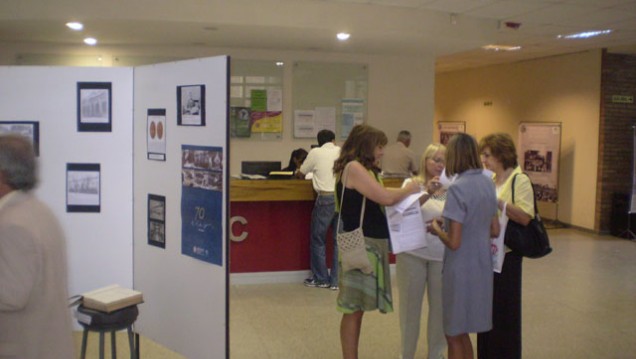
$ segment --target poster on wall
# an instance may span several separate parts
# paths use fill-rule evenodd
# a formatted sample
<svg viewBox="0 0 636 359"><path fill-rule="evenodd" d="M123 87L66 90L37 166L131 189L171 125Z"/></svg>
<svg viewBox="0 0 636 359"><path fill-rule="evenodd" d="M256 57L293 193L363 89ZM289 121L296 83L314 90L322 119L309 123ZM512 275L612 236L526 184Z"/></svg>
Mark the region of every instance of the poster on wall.
<svg viewBox="0 0 636 359"><path fill-rule="evenodd" d="M249 138L251 135L251 111L249 107L230 107L230 136L240 138Z"/></svg>
<svg viewBox="0 0 636 359"><path fill-rule="evenodd" d="M319 131L326 129L335 132L336 130L336 107L316 107L312 110L294 110L294 137L299 138L310 138L315 139Z"/></svg>
<svg viewBox="0 0 636 359"><path fill-rule="evenodd" d="M250 93L250 125L251 133L274 133L279 134L283 132L282 115L282 104L281 91L258 89L253 89ZM274 97L274 99L270 99L270 97Z"/></svg>
<svg viewBox="0 0 636 359"><path fill-rule="evenodd" d="M451 137L457 133L466 133L466 127L465 122L452 122L440 121L438 123L439 143L446 146L448 143Z"/></svg>
<svg viewBox="0 0 636 359"><path fill-rule="evenodd" d="M180 126L205 126L206 122L205 115L206 111L205 102L205 85L186 85L186 86L177 86L177 124Z"/></svg>
<svg viewBox="0 0 636 359"><path fill-rule="evenodd" d="M162 196L154 194L148 194L148 244L165 249L166 242L165 235L165 223L166 203L165 196Z"/></svg>
<svg viewBox="0 0 636 359"><path fill-rule="evenodd" d="M77 82L77 123L79 132L111 132L112 128L112 84L109 82Z"/></svg>
<svg viewBox="0 0 636 359"><path fill-rule="evenodd" d="M352 128L356 125L364 123L364 99L350 98L348 99L342 99L342 111L341 138L347 138Z"/></svg>
<svg viewBox="0 0 636 359"><path fill-rule="evenodd" d="M101 189L100 184L100 164L74 163L67 163L66 180L66 202L67 212L100 212L100 193Z"/></svg>
<svg viewBox="0 0 636 359"><path fill-rule="evenodd" d="M166 109L148 109L147 114L147 157L149 160L166 161Z"/></svg>
<svg viewBox="0 0 636 359"><path fill-rule="evenodd" d="M16 134L25 137L32 143L34 151L36 156L39 156L39 122L35 121L0 121L0 134Z"/></svg>
<svg viewBox="0 0 636 359"><path fill-rule="evenodd" d="M536 198L538 201L551 202L555 203L558 202L558 180L561 132L561 123L534 123L526 122L519 125L519 143L518 158L523 171L527 173L532 181Z"/></svg>
<svg viewBox="0 0 636 359"><path fill-rule="evenodd" d="M182 145L182 189L181 210L182 232L182 254L210 263L222 266L223 234L222 221L223 199L223 147L213 147L186 145Z"/></svg>

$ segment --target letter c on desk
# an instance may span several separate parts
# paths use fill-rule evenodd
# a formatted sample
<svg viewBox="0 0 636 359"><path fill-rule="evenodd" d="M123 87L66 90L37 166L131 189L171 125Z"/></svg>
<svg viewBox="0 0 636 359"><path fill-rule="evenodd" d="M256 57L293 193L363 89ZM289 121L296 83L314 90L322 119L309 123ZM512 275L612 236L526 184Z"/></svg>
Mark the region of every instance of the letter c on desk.
<svg viewBox="0 0 636 359"><path fill-rule="evenodd" d="M248 235L248 231L242 231L238 236L234 235L233 227L234 223L238 222L244 226L248 223L246 219L244 217L240 216L234 216L230 218L230 240L236 242L240 242L246 239Z"/></svg>

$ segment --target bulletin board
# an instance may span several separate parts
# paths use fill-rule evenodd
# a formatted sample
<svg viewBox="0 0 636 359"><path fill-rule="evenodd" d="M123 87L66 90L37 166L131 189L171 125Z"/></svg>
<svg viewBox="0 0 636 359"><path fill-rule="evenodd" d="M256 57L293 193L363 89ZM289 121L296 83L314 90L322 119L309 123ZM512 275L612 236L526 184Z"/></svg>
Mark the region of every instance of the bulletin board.
<svg viewBox="0 0 636 359"><path fill-rule="evenodd" d="M323 129L333 130L338 138L346 138L354 125L365 123L367 115L368 65L364 64L297 62L293 66L292 90L294 95L292 99L293 119L293 130L294 138L310 138L315 139L318 132Z"/></svg>
<svg viewBox="0 0 636 359"><path fill-rule="evenodd" d="M251 60L242 60L232 59L231 65L230 88L230 137L239 139L268 140L281 140L283 131L283 109L282 105L283 81L283 63L275 61Z"/></svg>

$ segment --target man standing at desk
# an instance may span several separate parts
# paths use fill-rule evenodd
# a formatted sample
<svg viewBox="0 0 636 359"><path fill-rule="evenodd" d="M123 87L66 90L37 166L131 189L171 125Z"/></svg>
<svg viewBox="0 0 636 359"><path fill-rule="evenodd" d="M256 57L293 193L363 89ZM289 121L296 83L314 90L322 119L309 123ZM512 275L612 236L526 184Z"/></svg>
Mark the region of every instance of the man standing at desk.
<svg viewBox="0 0 636 359"><path fill-rule="evenodd" d="M67 272L66 247L61 228L49 208L29 193L36 185L35 158L31 144L27 139L13 135L0 136L0 358L31 359L70 359L74 358L70 312L67 306Z"/></svg>
<svg viewBox="0 0 636 359"><path fill-rule="evenodd" d="M411 142L411 135L409 131L403 130L400 131L396 142L385 147L381 165L382 171L384 176L407 177L417 174L418 168L418 162L415 153L408 148Z"/></svg>
<svg viewBox="0 0 636 359"><path fill-rule="evenodd" d="M317 195L312 213L310 236L310 267L312 275L304 281L304 285L310 287L329 288L333 290L338 290L338 259L335 233L337 226L337 217L335 213L335 199L334 195L335 183L335 177L333 173L333 166L340 153L340 147L335 145L335 133L329 130L321 130L317 135L318 147L311 150L299 170L299 176L303 176L312 172L312 183ZM329 274L326 261L326 239L328 230L331 225L333 235L334 251L333 263Z"/></svg>

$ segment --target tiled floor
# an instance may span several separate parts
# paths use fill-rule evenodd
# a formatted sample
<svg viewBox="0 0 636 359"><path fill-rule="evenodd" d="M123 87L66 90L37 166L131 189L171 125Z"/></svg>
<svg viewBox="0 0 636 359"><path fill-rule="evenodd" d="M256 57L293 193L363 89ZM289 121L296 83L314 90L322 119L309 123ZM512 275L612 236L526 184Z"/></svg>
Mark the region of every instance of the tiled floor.
<svg viewBox="0 0 636 359"><path fill-rule="evenodd" d="M523 286L523 357L541 359L584 358L636 358L636 243L608 236L600 236L570 229L550 230L554 253L542 259L524 261ZM230 339L230 355L232 359L319 359L340 357L339 328L340 315L335 310L336 293L325 289L306 288L300 283L288 284L236 285L231 286ZM383 315L375 312L365 314L360 343L360 358L397 358L399 351L399 330L397 313ZM172 359L181 357L145 339L142 343L142 358ZM422 340L417 358L423 358L427 348ZM125 357L127 347L120 344L120 356ZM122 336L118 342L127 343ZM397 291L394 287L394 303ZM422 325L423 336L426 326Z"/></svg>

